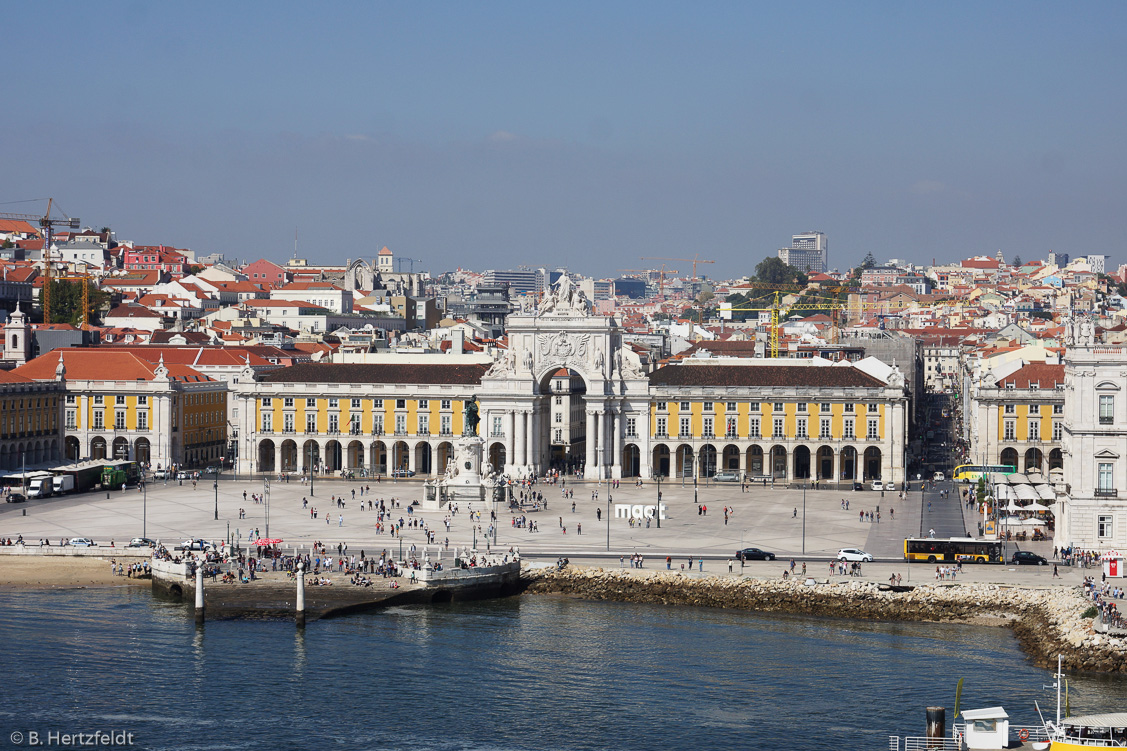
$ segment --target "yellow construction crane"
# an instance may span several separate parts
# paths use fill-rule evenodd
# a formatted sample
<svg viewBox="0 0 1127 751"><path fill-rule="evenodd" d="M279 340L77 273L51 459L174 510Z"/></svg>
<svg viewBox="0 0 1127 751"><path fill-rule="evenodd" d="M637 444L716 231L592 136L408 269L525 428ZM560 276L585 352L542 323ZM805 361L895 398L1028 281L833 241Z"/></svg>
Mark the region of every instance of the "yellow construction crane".
<svg viewBox="0 0 1127 751"><path fill-rule="evenodd" d="M712 260L699 259L699 252L692 259L684 258L652 257L641 257L642 260L682 261L680 262L692 263L693 267L693 279L696 280L700 278L697 275L696 268L697 264L711 264L716 262Z"/></svg>
<svg viewBox="0 0 1127 751"><path fill-rule="evenodd" d="M51 244L52 229L56 226L63 226L78 230L81 221L77 218L68 217L62 212L62 218L51 218L53 199L47 198L48 204L46 213L41 216L37 215L0 212L0 219L13 219L36 223L40 227L43 240L43 249L42 253L44 282L41 297L41 303L44 323L50 323L50 310L51 300L50 285L52 277ZM87 288L84 284L84 296Z"/></svg>

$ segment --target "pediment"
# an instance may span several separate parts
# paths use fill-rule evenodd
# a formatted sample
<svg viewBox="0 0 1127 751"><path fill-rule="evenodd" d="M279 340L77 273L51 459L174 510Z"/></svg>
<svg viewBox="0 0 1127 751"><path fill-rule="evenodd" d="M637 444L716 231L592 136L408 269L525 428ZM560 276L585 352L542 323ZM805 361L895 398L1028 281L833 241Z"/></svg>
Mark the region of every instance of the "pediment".
<svg viewBox="0 0 1127 751"><path fill-rule="evenodd" d="M1098 459L1118 459L1120 455L1108 449L1103 450L1098 452L1093 456Z"/></svg>

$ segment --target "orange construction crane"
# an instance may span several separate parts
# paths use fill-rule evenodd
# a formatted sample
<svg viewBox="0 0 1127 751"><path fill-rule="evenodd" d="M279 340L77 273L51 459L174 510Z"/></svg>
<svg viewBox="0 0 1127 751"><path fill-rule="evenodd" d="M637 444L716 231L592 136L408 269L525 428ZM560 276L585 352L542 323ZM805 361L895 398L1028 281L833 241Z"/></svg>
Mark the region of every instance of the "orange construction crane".
<svg viewBox="0 0 1127 751"><path fill-rule="evenodd" d="M56 226L64 226L73 229L78 229L80 225L79 219L66 216L62 211L63 218L52 218L51 213L53 205L53 198L48 198L47 212L42 216L26 214L20 214L0 212L0 219L9 219L24 220L30 223L34 222L39 225L43 239L43 249L42 253L44 282L41 298L41 303L44 323L50 323L50 284L52 276L51 245L52 228ZM86 285L84 285L84 297L86 293Z"/></svg>
<svg viewBox="0 0 1127 751"><path fill-rule="evenodd" d="M711 264L716 262L712 260L699 259L699 252L692 259L682 258L652 257L641 257L641 260L652 260L675 261L679 261L693 264L693 279L695 280L699 279L696 269L697 264Z"/></svg>

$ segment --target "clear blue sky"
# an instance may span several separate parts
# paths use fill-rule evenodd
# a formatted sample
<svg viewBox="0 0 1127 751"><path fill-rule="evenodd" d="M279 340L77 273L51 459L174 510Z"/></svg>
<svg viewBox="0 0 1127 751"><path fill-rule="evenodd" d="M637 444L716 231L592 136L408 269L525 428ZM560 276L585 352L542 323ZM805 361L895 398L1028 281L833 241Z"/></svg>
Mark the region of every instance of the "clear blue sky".
<svg viewBox="0 0 1127 751"><path fill-rule="evenodd" d="M719 3L581 2L145 3L9 3L5 13L2 202L51 195L86 224L113 226L120 238L251 258L288 258L298 228L301 255L320 262L372 255L384 244L431 270L559 265L599 276L641 266L640 255L716 258L710 276L739 276L802 230L827 231L832 266L847 267L867 253L927 262L981 253L1043 257L1048 250L1110 253L1113 266L1124 260L1127 3L942 2Z"/></svg>

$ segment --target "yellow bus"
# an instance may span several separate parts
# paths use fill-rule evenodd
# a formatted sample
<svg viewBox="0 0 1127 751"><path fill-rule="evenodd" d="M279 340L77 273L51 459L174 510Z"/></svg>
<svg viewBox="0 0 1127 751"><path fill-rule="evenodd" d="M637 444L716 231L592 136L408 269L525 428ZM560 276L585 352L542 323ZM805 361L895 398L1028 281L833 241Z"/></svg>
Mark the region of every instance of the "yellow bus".
<svg viewBox="0 0 1127 751"><path fill-rule="evenodd" d="M954 471L952 477L955 481L970 482L977 482L979 478L988 473L996 473L1004 475L1010 475L1016 473L1016 467L1012 465L980 465L966 464L957 466Z"/></svg>
<svg viewBox="0 0 1127 751"><path fill-rule="evenodd" d="M998 540L980 540L972 538L906 538L904 546L904 558L908 561L925 561L931 563L947 562L952 563L960 561L978 563L1004 563L1003 542Z"/></svg>

